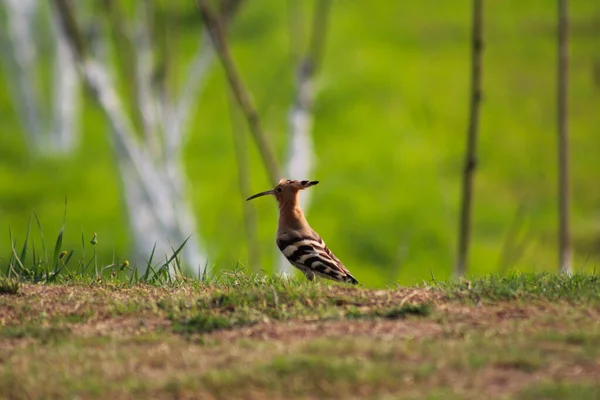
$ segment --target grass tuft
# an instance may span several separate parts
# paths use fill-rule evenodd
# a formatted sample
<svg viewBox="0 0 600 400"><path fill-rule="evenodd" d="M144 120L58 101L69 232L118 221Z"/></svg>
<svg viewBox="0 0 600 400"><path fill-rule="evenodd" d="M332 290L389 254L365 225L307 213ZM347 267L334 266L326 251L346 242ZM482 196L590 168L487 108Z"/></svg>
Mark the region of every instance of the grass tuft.
<svg viewBox="0 0 600 400"><path fill-rule="evenodd" d="M20 286L20 282L16 279L11 277L1 276L0 277L0 294L7 294L14 295L18 293Z"/></svg>
<svg viewBox="0 0 600 400"><path fill-rule="evenodd" d="M37 215L34 214L42 247L41 254L35 251L35 245L31 233L31 218L28 225L24 241L18 250L10 227L9 232L12 251L6 269L0 269L0 276L21 282L44 283L78 283L95 284L103 282L125 282L130 285L143 283L161 286L175 283L179 280L184 280L188 277L181 263L179 255L189 238L184 241L171 255L165 255L165 260L158 263L152 264L154 251L141 274L136 266L131 266L128 260L117 261L113 258L112 262L103 264L98 259L98 236L95 232L90 240L93 250L90 258L86 259L86 242L84 232L81 233L81 250L80 259L71 263L75 254L75 250L64 250L63 245L66 222L66 203L65 214L61 228L56 238L52 258L48 257L42 226Z"/></svg>

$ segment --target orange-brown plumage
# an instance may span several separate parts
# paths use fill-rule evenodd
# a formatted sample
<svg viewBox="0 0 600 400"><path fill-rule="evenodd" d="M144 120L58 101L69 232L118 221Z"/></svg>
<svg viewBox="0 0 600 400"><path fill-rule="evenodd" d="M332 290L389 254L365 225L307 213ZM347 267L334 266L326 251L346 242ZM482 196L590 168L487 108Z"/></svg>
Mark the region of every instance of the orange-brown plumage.
<svg viewBox="0 0 600 400"><path fill-rule="evenodd" d="M277 244L280 250L293 266L298 268L306 275L309 280L313 280L315 275L342 282L358 284L356 280L336 256L330 251L321 238L309 225L299 204L299 191L317 184L319 181L303 181L282 179L274 189L259 193L248 198L250 200L263 195L274 195L279 204L279 217L277 235Z"/></svg>

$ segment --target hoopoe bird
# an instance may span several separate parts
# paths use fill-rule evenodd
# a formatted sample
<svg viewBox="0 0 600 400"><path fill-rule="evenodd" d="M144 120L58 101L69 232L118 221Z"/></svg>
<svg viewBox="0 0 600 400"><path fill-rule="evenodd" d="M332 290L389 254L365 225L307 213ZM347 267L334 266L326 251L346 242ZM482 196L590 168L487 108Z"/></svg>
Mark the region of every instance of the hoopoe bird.
<svg viewBox="0 0 600 400"><path fill-rule="evenodd" d="M251 200L261 196L274 195L279 205L279 216L276 242L279 249L291 264L301 270L310 281L314 280L315 276L319 276L336 281L357 284L359 283L336 256L332 253L318 234L309 225L299 204L299 191L318 184L318 181L299 180L288 180L282 179L275 188L251 196L246 200Z"/></svg>

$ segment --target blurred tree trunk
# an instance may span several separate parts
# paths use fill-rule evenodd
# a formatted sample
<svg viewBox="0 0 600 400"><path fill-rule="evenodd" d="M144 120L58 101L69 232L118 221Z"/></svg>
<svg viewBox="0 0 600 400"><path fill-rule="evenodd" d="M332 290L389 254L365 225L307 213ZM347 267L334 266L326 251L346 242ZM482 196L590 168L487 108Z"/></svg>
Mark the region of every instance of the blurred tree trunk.
<svg viewBox="0 0 600 400"><path fill-rule="evenodd" d="M293 103L289 112L288 125L287 152L284 165L285 177L292 179L313 179L315 153L312 135L313 117L312 107L317 93L314 81L323 57L327 28L331 5L331 0L315 0L314 5L314 12L307 51L303 51L304 43L302 32L303 21L298 16L303 14L298 10L301 6L298 2L291 0L288 4L291 9L290 13L297 19L291 19L292 55L301 54L296 60L296 82ZM278 271L283 274L291 274L294 269L287 259L277 251ZM300 199L301 207L306 210L310 204L311 191L304 191Z"/></svg>
<svg viewBox="0 0 600 400"><path fill-rule="evenodd" d="M251 189L250 168L247 145L243 123L238 116L237 110L235 106L235 101L231 94L229 98L231 126L233 137L239 188L243 198L249 197L252 193ZM243 202L244 226L248 256L248 263L251 270L258 272L261 266L260 253L260 244L258 234L258 228L256 211L252 204L248 202Z"/></svg>
<svg viewBox="0 0 600 400"><path fill-rule="evenodd" d="M74 59L64 35L51 17L45 4L36 0L2 0L5 12L5 49L3 59L7 68L7 82L12 89L14 102L20 118L28 147L32 153L48 155L68 153L77 145L79 106L79 89L80 83L76 73ZM54 65L48 80L52 81L51 99L44 99L38 89L39 83L40 65L47 65L39 45L42 41L51 43L51 54Z"/></svg>
<svg viewBox="0 0 600 400"><path fill-rule="evenodd" d="M569 37L568 0L558 0L558 38L557 95L558 139L558 163L559 169L558 173L559 221L559 272L572 274L572 255L570 225L570 157L568 118L569 51Z"/></svg>
<svg viewBox="0 0 600 400"><path fill-rule="evenodd" d="M230 53L229 44L224 29L224 21L215 13L208 0L198 0L196 2L211 38L213 44L218 54L231 90L239 106L243 113L253 138L255 141L270 181L274 186L279 181L281 175L277 161L262 125L262 122L251 94L247 88Z"/></svg>
<svg viewBox="0 0 600 400"><path fill-rule="evenodd" d="M457 259L455 270L455 276L463 276L467 269L471 230L471 219L473 204L473 183L477 160L477 139L479 127L480 107L482 92L482 62L483 40L483 0L473 0L472 31L471 79L470 119L467 134L467 144L464 164L462 190L462 204L461 208Z"/></svg>
<svg viewBox="0 0 600 400"><path fill-rule="evenodd" d="M157 258L170 253L197 230L195 216L187 200L185 188L187 184L182 151L191 111L201 89L207 72L214 59L214 51L206 32L199 33L198 48L190 63L184 84L178 95L173 95L177 88L168 87L169 62L166 39L161 43L154 29L155 3L151 0L136 2L135 21L126 21L120 2L108 1L103 3L112 29L113 44L118 53L115 57L99 57L91 51L78 26L78 3L61 0L54 0L56 14L76 57L81 76L110 124L111 140L121 175L124 196L139 267L145 268L144 258L148 258L155 245ZM201 248L197 235L193 235L182 250L182 262L197 272L206 264L206 256ZM121 72L127 88L132 88L129 99L123 99L117 89L119 78L119 57L131 57L131 63L120 60ZM234 13L240 1L228 1L230 7L222 10L225 19ZM97 40L106 41L111 35L101 34Z"/></svg>

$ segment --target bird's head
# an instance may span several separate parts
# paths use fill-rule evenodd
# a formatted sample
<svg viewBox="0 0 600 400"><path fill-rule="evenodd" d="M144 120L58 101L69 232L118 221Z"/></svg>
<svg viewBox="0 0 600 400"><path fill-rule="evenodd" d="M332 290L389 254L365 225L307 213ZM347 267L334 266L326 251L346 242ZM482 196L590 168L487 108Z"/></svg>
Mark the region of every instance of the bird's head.
<svg viewBox="0 0 600 400"><path fill-rule="evenodd" d="M279 203L281 204L293 202L296 200L298 192L319 183L318 181L298 180L291 180L281 179L275 188L262 192L256 194L246 199L251 200L255 198L267 195L274 195Z"/></svg>

